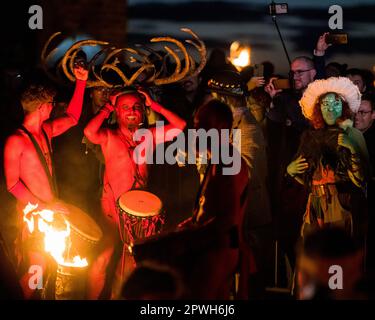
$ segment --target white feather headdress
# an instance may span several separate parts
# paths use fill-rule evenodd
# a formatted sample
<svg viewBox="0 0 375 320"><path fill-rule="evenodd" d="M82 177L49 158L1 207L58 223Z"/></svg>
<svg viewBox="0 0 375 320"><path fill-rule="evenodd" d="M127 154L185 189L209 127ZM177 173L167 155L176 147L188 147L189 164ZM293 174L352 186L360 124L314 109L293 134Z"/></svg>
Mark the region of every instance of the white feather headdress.
<svg viewBox="0 0 375 320"><path fill-rule="evenodd" d="M352 112L355 113L358 111L360 105L361 99L361 95L359 90L357 86L353 84L351 80L345 77L331 77L327 79L316 80L308 85L302 97L299 101L300 107L301 105L303 115L308 119L311 120L313 114L314 108L320 96L326 93L331 92L339 94L348 104Z"/></svg>

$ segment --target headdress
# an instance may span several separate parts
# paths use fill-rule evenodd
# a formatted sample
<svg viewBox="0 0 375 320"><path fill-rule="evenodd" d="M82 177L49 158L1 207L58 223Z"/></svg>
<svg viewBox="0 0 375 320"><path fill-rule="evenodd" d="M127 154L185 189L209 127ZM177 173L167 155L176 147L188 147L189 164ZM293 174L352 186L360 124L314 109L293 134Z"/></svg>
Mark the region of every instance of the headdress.
<svg viewBox="0 0 375 320"><path fill-rule="evenodd" d="M246 93L246 88L240 74L237 72L226 70L225 71L221 71L214 74L210 79L207 84L208 89L211 91L216 92L227 95L238 96L242 96Z"/></svg>
<svg viewBox="0 0 375 320"><path fill-rule="evenodd" d="M357 86L349 79L345 77L331 77L327 79L316 80L308 85L308 86L304 92L302 97L299 101L303 114L307 119L312 120L314 109L319 97L327 93L331 92L340 95L348 105L350 109L353 113L357 112L359 108L361 100L361 94Z"/></svg>

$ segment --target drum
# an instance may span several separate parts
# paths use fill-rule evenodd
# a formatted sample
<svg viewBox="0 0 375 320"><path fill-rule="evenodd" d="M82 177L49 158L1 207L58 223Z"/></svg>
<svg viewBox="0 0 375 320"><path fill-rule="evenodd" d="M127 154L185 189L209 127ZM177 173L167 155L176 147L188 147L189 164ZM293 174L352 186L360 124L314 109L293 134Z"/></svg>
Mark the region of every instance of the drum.
<svg viewBox="0 0 375 320"><path fill-rule="evenodd" d="M86 286L87 272L87 266L81 268L58 265L55 284L55 300L81 300L85 299Z"/></svg>
<svg viewBox="0 0 375 320"><path fill-rule="evenodd" d="M69 214L63 217L70 223L70 228L71 232L70 237L71 243L70 258L76 255L80 255L82 257L89 257L93 252L94 247L101 239L103 234L101 229L97 223L87 214L80 209L72 205L64 203L64 207L65 206L69 212Z"/></svg>
<svg viewBox="0 0 375 320"><path fill-rule="evenodd" d="M124 244L134 243L135 240L143 239L156 234L160 232L164 223L164 215L162 211L162 202L157 196L149 192L140 190L132 190L125 193L118 199L117 203L119 211L120 229L120 235Z"/></svg>

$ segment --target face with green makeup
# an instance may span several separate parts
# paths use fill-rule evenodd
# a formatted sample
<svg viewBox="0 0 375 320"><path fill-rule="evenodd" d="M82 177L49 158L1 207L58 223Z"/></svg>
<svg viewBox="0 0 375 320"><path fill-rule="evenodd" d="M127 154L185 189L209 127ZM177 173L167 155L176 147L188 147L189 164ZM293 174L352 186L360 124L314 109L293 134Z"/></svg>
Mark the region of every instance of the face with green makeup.
<svg viewBox="0 0 375 320"><path fill-rule="evenodd" d="M320 102L320 106L323 118L326 124L332 126L330 125L335 125L337 119L341 117L342 113L342 101L336 94L332 93L327 93L321 98Z"/></svg>

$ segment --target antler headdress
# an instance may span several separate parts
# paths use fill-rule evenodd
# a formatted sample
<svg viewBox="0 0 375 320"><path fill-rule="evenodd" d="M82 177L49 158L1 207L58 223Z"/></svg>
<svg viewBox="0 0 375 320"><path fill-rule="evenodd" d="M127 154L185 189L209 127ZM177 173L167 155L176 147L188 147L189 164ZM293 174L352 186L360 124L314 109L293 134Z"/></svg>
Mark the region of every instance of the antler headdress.
<svg viewBox="0 0 375 320"><path fill-rule="evenodd" d="M57 32L50 37L45 44L42 50L41 57L42 66L52 80L61 82L61 78L58 73L62 70L68 80L74 81L73 71L75 58L83 46L99 46L104 47L88 62L89 78L87 82L87 87L104 86L104 87L131 86L138 78L142 74L146 75L143 81L148 84L161 85L177 82L188 76L195 76L199 74L205 66L207 59L207 53L205 45L201 39L191 30L187 28L182 28L182 31L190 35L193 39L184 40L198 51L200 58L200 63L198 67L185 46L182 42L171 37L157 37L150 40L151 43L172 43L176 49L172 49L169 45L164 45L165 55L159 54L146 47L134 48L127 47L123 48L118 48L111 46L108 42L93 40L82 40L75 43L66 51L63 57L56 67L56 72L52 73L48 70L47 63L50 58L55 54L56 48L52 50L47 54L47 50L51 43L62 32ZM167 73L165 59L170 56L175 61L175 67L172 74ZM113 72L120 79L121 83L114 83L108 80L105 76L105 72ZM157 61L150 59L150 50L157 57ZM133 72L128 65L138 65L138 68ZM98 64L99 58L104 62ZM162 63L157 66L158 61ZM182 54L183 60L180 59Z"/></svg>

